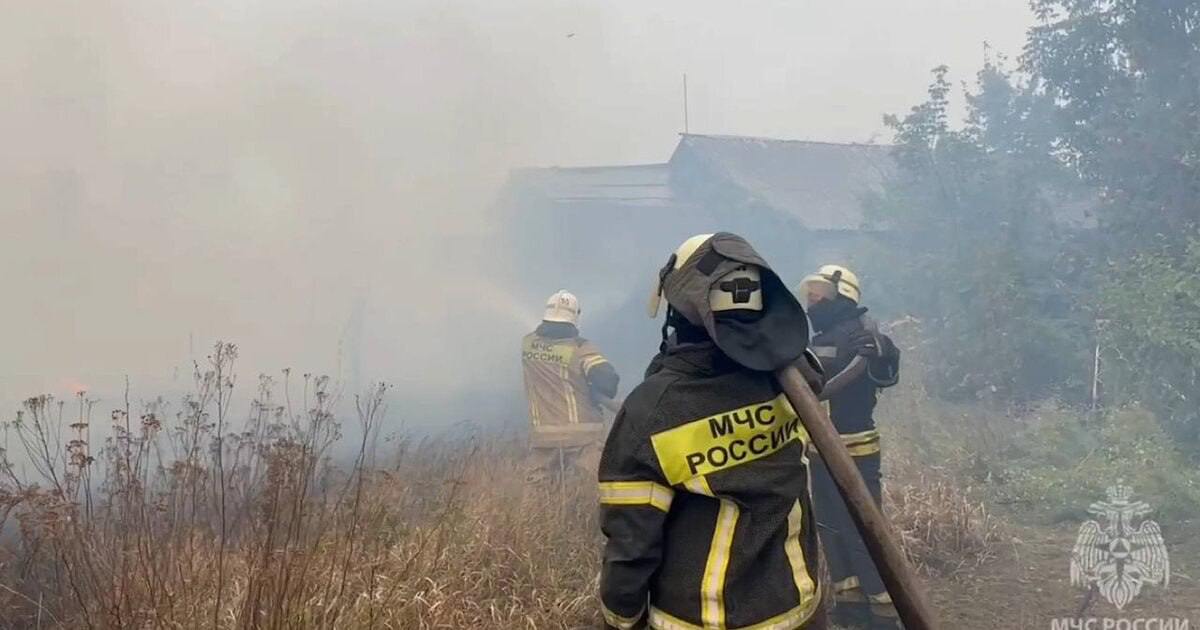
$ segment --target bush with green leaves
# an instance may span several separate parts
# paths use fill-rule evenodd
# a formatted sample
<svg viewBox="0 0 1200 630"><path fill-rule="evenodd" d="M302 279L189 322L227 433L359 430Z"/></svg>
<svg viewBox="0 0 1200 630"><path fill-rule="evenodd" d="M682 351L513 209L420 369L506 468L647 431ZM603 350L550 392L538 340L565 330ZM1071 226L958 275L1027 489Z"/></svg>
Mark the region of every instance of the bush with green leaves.
<svg viewBox="0 0 1200 630"><path fill-rule="evenodd" d="M1104 327L1105 357L1105 385L1116 395L1127 401L1136 401L1154 411L1172 436L1189 447L1200 442L1200 288L1200 239L1192 237L1178 254L1164 248L1159 251L1135 255L1113 267L1102 294L1102 311L1108 319Z"/></svg>
<svg viewBox="0 0 1200 630"><path fill-rule="evenodd" d="M1136 498L1150 504L1159 519L1165 522L1175 522L1193 518L1200 510L1200 471L1189 465L1174 441L1150 412L1140 407L1119 408L1089 423L1081 414L1048 406L1039 410L1029 421L1027 428L1014 436L1010 459L996 477L996 489L1001 499L1037 516L1053 521L1074 521L1089 517L1087 509L1094 502L1104 499L1107 487L1120 483L1130 487Z"/></svg>

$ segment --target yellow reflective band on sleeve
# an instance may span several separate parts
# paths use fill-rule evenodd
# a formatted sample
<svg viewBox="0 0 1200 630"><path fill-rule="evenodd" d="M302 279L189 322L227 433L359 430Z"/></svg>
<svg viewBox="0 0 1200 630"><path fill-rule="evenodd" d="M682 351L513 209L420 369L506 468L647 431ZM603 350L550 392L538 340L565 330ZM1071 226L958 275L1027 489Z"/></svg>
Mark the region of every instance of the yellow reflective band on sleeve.
<svg viewBox="0 0 1200 630"><path fill-rule="evenodd" d="M701 616L705 628L726 628L724 596L725 579L731 556L733 539L740 511L736 504L726 499L720 499L720 506L701 584Z"/></svg>
<svg viewBox="0 0 1200 630"><path fill-rule="evenodd" d="M809 572L802 543L804 515L803 508L799 500L796 500L788 516L788 523L787 536L785 540L785 551L792 569L793 579L796 586L800 602L802 606L814 601L816 592L816 585Z"/></svg>
<svg viewBox="0 0 1200 630"><path fill-rule="evenodd" d="M877 429L872 429L866 431L850 434L841 434L841 438L844 444L848 446L874 441L880 440L880 435Z"/></svg>
<svg viewBox="0 0 1200 630"><path fill-rule="evenodd" d="M878 430L872 429L867 431L851 434L842 434L841 439L852 457L862 457L875 454L880 452L880 435Z"/></svg>
<svg viewBox="0 0 1200 630"><path fill-rule="evenodd" d="M632 617L623 617L613 612L601 601L602 614L607 624L622 630L629 630L635 626L644 614L644 609Z"/></svg>
<svg viewBox="0 0 1200 630"><path fill-rule="evenodd" d="M581 368L585 374L598 365L608 362L606 358L600 355L592 355L594 356L585 357L581 362Z"/></svg>
<svg viewBox="0 0 1200 630"><path fill-rule="evenodd" d="M846 447L852 457L864 457L882 452L878 441L869 443Z"/></svg>
<svg viewBox="0 0 1200 630"><path fill-rule="evenodd" d="M674 490L654 482L646 481L635 481L633 482L600 482L599 491L600 503L604 505L619 505L624 506L647 505L652 506L664 512L668 512L674 496Z"/></svg>
<svg viewBox="0 0 1200 630"><path fill-rule="evenodd" d="M668 482L673 485L680 484L694 477L728 469L770 455L797 439L807 443L808 436L788 400L781 394L775 398L692 421L669 430L652 435L651 440L658 460Z"/></svg>

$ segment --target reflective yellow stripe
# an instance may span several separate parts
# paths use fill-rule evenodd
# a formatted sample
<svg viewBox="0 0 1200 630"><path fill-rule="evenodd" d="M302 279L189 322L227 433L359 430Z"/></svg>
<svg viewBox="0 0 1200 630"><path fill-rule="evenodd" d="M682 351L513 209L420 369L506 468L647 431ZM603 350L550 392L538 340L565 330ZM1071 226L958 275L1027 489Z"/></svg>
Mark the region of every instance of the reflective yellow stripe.
<svg viewBox="0 0 1200 630"><path fill-rule="evenodd" d="M634 627L644 614L644 610L638 612L634 617L623 617L613 612L601 601L602 613L607 624L622 630L628 630Z"/></svg>
<svg viewBox="0 0 1200 630"><path fill-rule="evenodd" d="M720 498L720 507L702 582L701 603L702 626L690 624L651 606L649 616L649 627L660 630L707 630L732 628L726 624L724 602L724 583L732 549L733 538L740 511L735 503ZM794 576L800 596L800 605L780 615L750 626L739 627L732 630L796 630L808 622L820 600L815 596L816 585L807 572L800 539L803 512L798 503L789 517L789 529L794 529L796 535L789 534L786 550L794 571ZM716 497L706 477L702 475L684 481L684 488L694 494Z"/></svg>
<svg viewBox="0 0 1200 630"><path fill-rule="evenodd" d="M801 503L797 499L789 513L787 536L785 540L785 551L792 568L794 582L797 588L800 604L804 605L813 600L816 590L814 581L809 573L802 544L804 512Z"/></svg>
<svg viewBox="0 0 1200 630"><path fill-rule="evenodd" d="M581 368L585 374L593 368L603 363L607 363L608 361L605 357L598 355L587 357L581 361Z"/></svg>
<svg viewBox="0 0 1200 630"><path fill-rule="evenodd" d="M572 424L579 423L577 401L574 386L569 377L567 368L563 367L561 371L562 380L565 395L568 414L568 422Z"/></svg>
<svg viewBox="0 0 1200 630"><path fill-rule="evenodd" d="M786 612L761 622L747 626L739 626L728 630L797 630L804 627L810 620L816 609L816 599L808 603L802 604ZM679 619L655 607L650 606L648 622L650 627L655 630L709 630L712 626L698 626Z"/></svg>
<svg viewBox="0 0 1200 630"><path fill-rule="evenodd" d="M530 402L530 406L532 425L535 429L540 425L541 421L539 409L535 397L531 394L527 392L527 398Z"/></svg>
<svg viewBox="0 0 1200 630"><path fill-rule="evenodd" d="M691 493L711 497L715 496L705 476L699 476L688 480L684 483L684 487Z"/></svg>
<svg viewBox="0 0 1200 630"><path fill-rule="evenodd" d="M880 435L877 429L872 429L866 431L850 434L841 434L840 438L852 457L862 457L875 454L880 452Z"/></svg>
<svg viewBox="0 0 1200 630"><path fill-rule="evenodd" d="M705 630L703 626L698 626L683 621L651 606L649 612L648 625L655 630Z"/></svg>
<svg viewBox="0 0 1200 630"><path fill-rule="evenodd" d="M868 595L868 599L871 604L882 605L889 605L894 603L888 592L885 591L881 593Z"/></svg>
<svg viewBox="0 0 1200 630"><path fill-rule="evenodd" d="M839 593L859 588L859 580L857 576L851 576L842 580L835 582L833 586L834 592Z"/></svg>
<svg viewBox="0 0 1200 630"><path fill-rule="evenodd" d="M841 438L844 444L848 446L873 441L877 441L881 438L877 428L865 431L851 434L841 434Z"/></svg>
<svg viewBox="0 0 1200 630"><path fill-rule="evenodd" d="M726 499L719 499L720 505L701 584L701 617L706 628L726 629L725 620L724 592L726 572L729 565L735 529L740 511L736 504Z"/></svg>
<svg viewBox="0 0 1200 630"><path fill-rule="evenodd" d="M664 512L668 512L674 496L674 491L667 487L651 481L635 481L631 482L599 482L599 495L601 504L608 505L650 505Z"/></svg>
<svg viewBox="0 0 1200 630"><path fill-rule="evenodd" d="M852 457L862 457L879 453L881 452L880 443L877 441L846 447Z"/></svg>

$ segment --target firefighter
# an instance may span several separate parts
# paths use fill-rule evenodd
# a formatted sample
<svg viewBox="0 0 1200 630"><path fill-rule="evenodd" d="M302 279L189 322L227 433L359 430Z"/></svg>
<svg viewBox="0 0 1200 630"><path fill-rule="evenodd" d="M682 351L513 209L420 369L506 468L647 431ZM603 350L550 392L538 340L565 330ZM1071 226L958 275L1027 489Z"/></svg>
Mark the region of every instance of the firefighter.
<svg viewBox="0 0 1200 630"><path fill-rule="evenodd" d="M579 336L578 323L581 310L576 296L562 289L547 299L541 324L522 340L522 365L531 424L528 480L534 482L561 475L567 470L577 469L590 476L595 474L605 425L601 405L616 397L619 381L618 374L595 344Z"/></svg>
<svg viewBox="0 0 1200 630"><path fill-rule="evenodd" d="M802 282L798 292L805 301L813 332L812 349L821 361L827 379L820 396L827 406L832 421L877 503L881 503L881 464L880 439L873 417L878 390L894 385L898 381L899 351L866 315L867 308L860 306L861 291L857 275L840 265L825 265ZM898 628L895 609L861 537L827 469L818 457L813 457L813 491L817 506L823 545L832 576L835 605L832 620L838 625L850 628Z"/></svg>
<svg viewBox="0 0 1200 630"><path fill-rule="evenodd" d="M783 630L823 628L817 532L808 487L807 434L771 371L798 361L807 365L810 379L816 377L806 352L808 334L802 306L747 242L734 234L719 233L686 240L662 268L651 311L655 316L662 296L668 303L662 345L643 382L627 396L605 443L598 473L602 531L606 538L599 590L604 618L609 628L646 627L671 630L761 628Z"/></svg>

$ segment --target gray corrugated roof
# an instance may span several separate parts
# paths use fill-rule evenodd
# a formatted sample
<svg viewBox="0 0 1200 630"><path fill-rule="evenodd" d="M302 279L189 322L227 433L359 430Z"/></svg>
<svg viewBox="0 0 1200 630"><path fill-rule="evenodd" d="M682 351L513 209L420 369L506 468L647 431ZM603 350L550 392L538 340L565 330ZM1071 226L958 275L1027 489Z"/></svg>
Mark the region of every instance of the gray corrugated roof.
<svg viewBox="0 0 1200 630"><path fill-rule="evenodd" d="M519 169L512 173L512 183L526 194L532 193L557 203L618 202L623 204L656 206L670 204L673 198L668 182L668 164L651 164L645 165L564 168L560 167Z"/></svg>
<svg viewBox="0 0 1200 630"><path fill-rule="evenodd" d="M889 146L784 140L734 136L684 135L671 159L672 165L682 158L695 159L742 189L756 200L795 218L810 229L853 230L863 227L862 202L864 195L879 190L884 180L895 168Z"/></svg>

